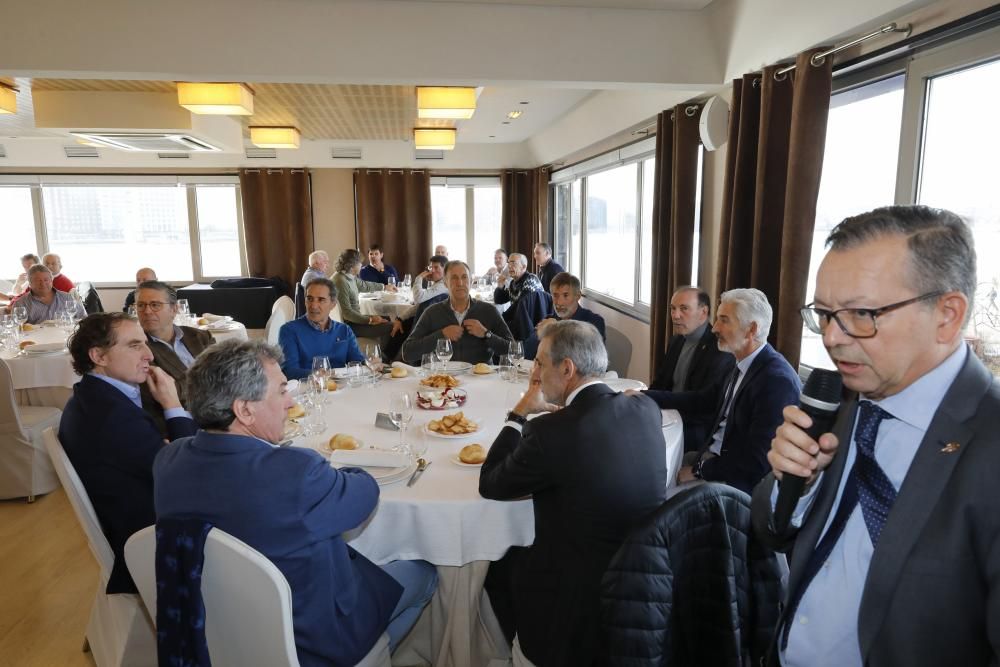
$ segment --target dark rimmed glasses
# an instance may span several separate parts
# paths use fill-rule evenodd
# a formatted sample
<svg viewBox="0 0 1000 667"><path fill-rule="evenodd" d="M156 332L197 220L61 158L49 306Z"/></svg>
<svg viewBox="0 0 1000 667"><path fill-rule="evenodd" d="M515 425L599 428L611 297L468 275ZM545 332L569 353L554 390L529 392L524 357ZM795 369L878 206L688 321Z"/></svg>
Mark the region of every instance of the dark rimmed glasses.
<svg viewBox="0 0 1000 667"><path fill-rule="evenodd" d="M935 291L902 301L877 308L845 308L833 310L818 308L811 304L800 309L800 313L807 328L814 333L823 335L831 320L835 321L843 332L847 335L854 338L873 338L877 333L877 317L906 306L943 295L946 291Z"/></svg>

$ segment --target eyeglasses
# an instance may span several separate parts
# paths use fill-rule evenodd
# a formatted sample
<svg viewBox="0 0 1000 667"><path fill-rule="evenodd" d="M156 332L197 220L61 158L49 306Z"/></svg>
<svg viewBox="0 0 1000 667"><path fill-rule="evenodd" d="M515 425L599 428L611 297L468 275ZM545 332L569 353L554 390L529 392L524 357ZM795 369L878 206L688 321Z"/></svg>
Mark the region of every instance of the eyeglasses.
<svg viewBox="0 0 1000 667"><path fill-rule="evenodd" d="M163 302L154 301L152 302L136 302L135 307L137 311L142 311L148 309L154 312L159 312L166 306L170 304Z"/></svg>
<svg viewBox="0 0 1000 667"><path fill-rule="evenodd" d="M831 320L836 321L841 329L845 334L854 338L873 338L877 333L877 317L888 312L916 303L941 296L946 291L935 291L902 301L877 308L844 308L831 311L826 309L817 308L810 304L800 309L800 313L807 328L814 333L823 335Z"/></svg>

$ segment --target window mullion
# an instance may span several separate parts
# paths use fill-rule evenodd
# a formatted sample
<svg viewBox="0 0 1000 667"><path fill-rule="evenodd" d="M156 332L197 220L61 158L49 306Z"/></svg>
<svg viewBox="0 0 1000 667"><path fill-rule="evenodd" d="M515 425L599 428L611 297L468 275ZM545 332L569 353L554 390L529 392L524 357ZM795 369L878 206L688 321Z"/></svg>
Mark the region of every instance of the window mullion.
<svg viewBox="0 0 1000 667"><path fill-rule="evenodd" d="M192 267L192 274L196 283L201 282L204 277L202 274L202 262L200 244L200 236L198 220L198 212L196 192L196 186L185 186L187 206Z"/></svg>

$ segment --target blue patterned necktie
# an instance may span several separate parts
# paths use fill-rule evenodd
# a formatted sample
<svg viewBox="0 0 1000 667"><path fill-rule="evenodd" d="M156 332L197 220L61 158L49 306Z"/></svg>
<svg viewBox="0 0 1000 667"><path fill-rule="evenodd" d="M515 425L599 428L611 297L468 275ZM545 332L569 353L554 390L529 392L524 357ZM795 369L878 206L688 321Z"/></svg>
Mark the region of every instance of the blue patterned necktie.
<svg viewBox="0 0 1000 667"><path fill-rule="evenodd" d="M789 629L802 597L809 584L829 557L857 504L861 505L862 513L871 542L876 547L889 512L896 498L897 491L874 457L874 449L880 424L883 420L895 418L890 414L870 401L861 401L859 409L859 416L853 439L857 447L856 458L843 491L838 508L833 520L808 561L800 584L789 598L788 611L782 631L782 650L787 647Z"/></svg>

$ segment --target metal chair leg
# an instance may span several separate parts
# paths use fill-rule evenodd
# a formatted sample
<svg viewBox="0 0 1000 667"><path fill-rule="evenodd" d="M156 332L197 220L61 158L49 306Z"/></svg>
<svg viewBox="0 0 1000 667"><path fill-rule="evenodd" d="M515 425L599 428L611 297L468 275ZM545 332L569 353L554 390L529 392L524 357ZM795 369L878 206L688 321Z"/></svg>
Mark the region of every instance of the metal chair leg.
<svg viewBox="0 0 1000 667"><path fill-rule="evenodd" d="M29 503L30 504L35 502L35 497L34 495L31 495L27 496L27 503Z"/></svg>

